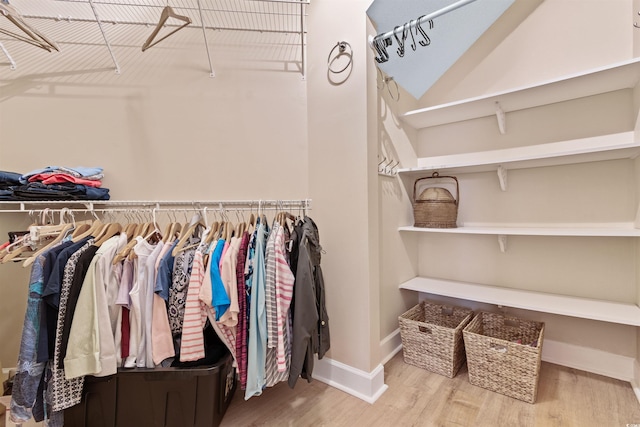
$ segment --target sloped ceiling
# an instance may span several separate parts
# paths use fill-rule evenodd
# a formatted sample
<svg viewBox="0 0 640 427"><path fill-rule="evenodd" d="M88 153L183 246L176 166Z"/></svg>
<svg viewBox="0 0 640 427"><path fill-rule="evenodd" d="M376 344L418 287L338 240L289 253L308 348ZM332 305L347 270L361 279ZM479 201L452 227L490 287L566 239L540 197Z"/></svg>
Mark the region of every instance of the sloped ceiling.
<svg viewBox="0 0 640 427"><path fill-rule="evenodd" d="M400 55L399 43L402 38L391 37L391 44L388 48L389 60L377 64L379 68L392 78L417 100L437 86L444 88L473 68L484 56L493 49L540 4L543 0L478 0L467 2L448 0L411 0L402 2L403 7L399 8L395 0L376 0L367 11L368 15L376 27L378 34L392 30L397 26L447 7L461 6L433 19L431 26L423 25L430 39L428 45L412 49L419 38L417 30L406 39L404 53Z"/></svg>

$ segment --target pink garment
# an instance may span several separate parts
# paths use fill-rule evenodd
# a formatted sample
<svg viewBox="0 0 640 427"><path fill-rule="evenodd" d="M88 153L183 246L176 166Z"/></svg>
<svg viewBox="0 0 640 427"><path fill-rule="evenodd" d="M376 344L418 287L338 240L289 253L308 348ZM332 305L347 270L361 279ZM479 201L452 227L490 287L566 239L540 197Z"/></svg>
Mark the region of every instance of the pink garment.
<svg viewBox="0 0 640 427"><path fill-rule="evenodd" d="M290 306L293 296L295 278L287 262L285 252L285 244L284 227L279 227L276 233L275 240L276 276L277 325L278 330L277 341L277 364L279 373L287 370L286 361L286 354L285 329L287 326L287 318Z"/></svg>
<svg viewBox="0 0 640 427"><path fill-rule="evenodd" d="M232 237L230 243L225 243L226 252L223 251L223 255L221 261L221 278L230 301L230 306L220 318L219 322L224 325L235 329L237 327L239 310L237 286L237 276L236 272L238 251L239 253L240 239L237 237ZM238 334L235 331L233 335Z"/></svg>
<svg viewBox="0 0 640 427"><path fill-rule="evenodd" d="M186 299L180 351L180 361L182 362L198 360L205 357L204 340L203 331L207 317L206 310L211 308L202 303L199 298L200 289L204 280L205 270L203 263L203 254L199 251L195 251Z"/></svg>
<svg viewBox="0 0 640 427"><path fill-rule="evenodd" d="M154 292L153 298L152 319L152 329L151 333L152 343L152 354L154 365L160 365L163 360L175 356L175 351L173 341L165 300ZM171 249L172 243L168 242L163 246L155 264L155 278L157 275L157 271L161 258Z"/></svg>
<svg viewBox="0 0 640 427"><path fill-rule="evenodd" d="M70 182L76 184L82 184L87 186L96 187L101 187L102 182L99 180L91 180L80 178L75 177L71 175L62 173L42 173L31 176L28 180L29 182L40 181L46 185Z"/></svg>
<svg viewBox="0 0 640 427"><path fill-rule="evenodd" d="M154 292L153 298L152 319L152 354L154 365L160 365L163 360L175 356L175 353L165 300Z"/></svg>

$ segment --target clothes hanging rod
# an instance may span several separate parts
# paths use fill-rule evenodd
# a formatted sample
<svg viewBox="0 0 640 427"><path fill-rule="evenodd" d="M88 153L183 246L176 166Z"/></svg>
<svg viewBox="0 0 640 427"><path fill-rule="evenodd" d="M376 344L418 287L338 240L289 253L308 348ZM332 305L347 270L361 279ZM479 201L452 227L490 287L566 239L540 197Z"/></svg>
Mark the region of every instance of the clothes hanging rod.
<svg viewBox="0 0 640 427"><path fill-rule="evenodd" d="M413 25L420 25L429 21L435 18L443 15L466 5L477 0L460 0L448 6L444 7L429 14L422 16L415 21L411 21L400 26L395 27L394 29L384 33L378 34L377 36L369 38L369 43L372 48L374 39L387 39L393 37L396 33L400 34L407 25L408 24L417 23Z"/></svg>
<svg viewBox="0 0 640 427"><path fill-rule="evenodd" d="M74 205L76 211L88 212L95 211L115 211L120 207L124 213L134 208L151 210L198 210L206 207L215 209L226 208L249 210L261 208L270 210L284 208L298 208L311 209L311 199L281 200L272 199L268 200L254 199L250 200L225 200L215 201L211 200L173 201L168 200L160 201L100 201L78 200L34 201L0 201L0 213L22 213L47 209L61 209ZM11 206L18 205L17 209L5 209L4 206Z"/></svg>

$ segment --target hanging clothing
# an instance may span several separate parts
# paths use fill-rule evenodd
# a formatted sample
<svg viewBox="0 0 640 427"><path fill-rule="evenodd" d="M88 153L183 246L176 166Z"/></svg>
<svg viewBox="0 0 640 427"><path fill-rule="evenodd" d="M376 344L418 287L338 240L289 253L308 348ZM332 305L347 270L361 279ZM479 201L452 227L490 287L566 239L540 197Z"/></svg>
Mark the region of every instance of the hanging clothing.
<svg viewBox="0 0 640 427"><path fill-rule="evenodd" d="M241 387L244 391L246 387L247 347L247 327L248 323L247 312L247 294L245 278L245 265L247 258L247 251L249 243L249 233L245 231L242 236L238 251L238 260L236 269L237 281L238 303L239 308L236 341L237 369Z"/></svg>
<svg viewBox="0 0 640 427"><path fill-rule="evenodd" d="M104 255L113 252L114 246L118 247L119 239L115 238L110 238L100 246L90 264L79 297L70 332L67 353L64 359L65 377L69 379L84 375L106 376L115 374L117 370L115 347L109 314L103 274L100 268L96 268L98 264L102 264ZM105 264L110 263L112 259L108 259Z"/></svg>
<svg viewBox="0 0 640 427"><path fill-rule="evenodd" d="M205 357L204 330L207 318L206 311L209 307L198 298L205 274L205 270L203 262L203 254L200 250L195 252L186 299L183 325L181 337L180 356L179 358L180 362L195 361Z"/></svg>
<svg viewBox="0 0 640 427"><path fill-rule="evenodd" d="M291 361L291 369L288 382L290 387L294 388L299 375L311 382L315 352L320 360L330 347L330 342L328 317L325 304L324 281L320 265L322 248L319 243L319 236L317 227L311 218L305 216L301 229L297 268L294 290L293 337Z"/></svg>
<svg viewBox="0 0 640 427"><path fill-rule="evenodd" d="M84 382L84 375L67 381L65 377L63 364L61 358L61 354L62 336L69 292L73 281L73 278L80 256L93 245L94 240L90 237L82 247L70 256L65 266L62 285L60 293L59 309L59 313L56 325L55 346L53 358L52 375L49 388L52 409L56 411L61 411L77 404L81 401Z"/></svg>
<svg viewBox="0 0 640 427"><path fill-rule="evenodd" d="M152 323L152 351L153 361L155 365L160 365L165 360L175 356L175 350L167 311L166 298L161 297L161 293L165 292L168 298L168 288L171 281L171 271L173 267L173 257L170 252L176 247L177 241L165 244L160 254L156 263L157 268L155 284L153 296ZM168 261L169 257L171 266L168 272L169 274L167 278L165 271L168 267Z"/></svg>
<svg viewBox="0 0 640 427"><path fill-rule="evenodd" d="M43 374L46 362L37 362L37 347L40 325L41 299L44 286L44 274L43 270L45 257L44 253L37 257L32 266L29 282L29 294L23 327L20 347L12 391L12 397L10 405L10 418L13 423L20 424L27 422L33 417L35 421L42 421L44 417L44 403L42 399L42 395L38 393L39 384Z"/></svg>
<svg viewBox="0 0 640 427"><path fill-rule="evenodd" d="M121 339L120 344L120 357L121 361L120 366L129 367L135 366L135 358L130 357L131 323L131 311L132 303L130 293L133 286L135 273L133 260L127 258L122 263L122 272L120 278L120 285L116 304L120 305L122 310L120 329L121 331L120 335Z"/></svg>
<svg viewBox="0 0 640 427"><path fill-rule="evenodd" d="M168 308L169 312L169 319L172 333L174 337L174 342L176 342L176 348L179 348L179 337L182 331L182 325L186 300L188 283L189 283L193 261L195 254L195 248L189 248L178 253L175 257L174 262L172 283L169 292ZM190 237L185 246L190 246L197 245L201 239L194 237Z"/></svg>
<svg viewBox="0 0 640 427"><path fill-rule="evenodd" d="M220 266L226 242L224 239L219 239L216 244L215 248L210 257L209 261L211 281L211 295L212 293L211 305L215 311L215 317L216 321L219 321L221 317L225 314L230 305L230 300L221 277Z"/></svg>
<svg viewBox="0 0 640 427"><path fill-rule="evenodd" d="M254 257L252 261L253 269L250 294L251 293L249 329L248 355L247 372L247 383L245 393L245 401L254 396L258 396L262 394L262 390L265 384L265 371L267 339L267 330L265 304L265 272L264 255L267 233L264 223L260 222L256 227L254 245Z"/></svg>

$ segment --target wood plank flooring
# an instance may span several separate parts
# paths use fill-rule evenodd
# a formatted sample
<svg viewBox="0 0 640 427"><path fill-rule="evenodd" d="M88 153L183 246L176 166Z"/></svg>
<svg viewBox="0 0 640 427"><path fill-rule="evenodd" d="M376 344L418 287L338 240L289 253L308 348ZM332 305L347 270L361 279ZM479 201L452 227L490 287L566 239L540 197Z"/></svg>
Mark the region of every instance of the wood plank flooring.
<svg viewBox="0 0 640 427"><path fill-rule="evenodd" d="M244 391L237 389L220 427L257 426L351 426L384 427L427 426L548 427L626 427L630 424L640 424L640 405L629 383L590 373L543 362L540 374L537 403L530 404L471 385L468 381L466 364L453 380L407 364L400 353L385 365L385 382L390 388L372 405L316 380L309 384L301 378L292 391L285 382L264 390L263 395L244 401Z"/></svg>

